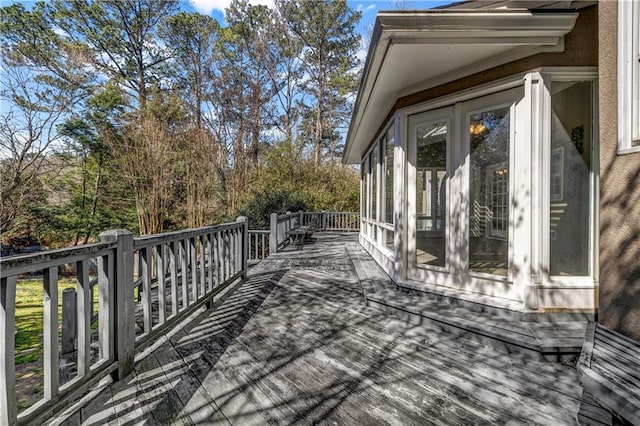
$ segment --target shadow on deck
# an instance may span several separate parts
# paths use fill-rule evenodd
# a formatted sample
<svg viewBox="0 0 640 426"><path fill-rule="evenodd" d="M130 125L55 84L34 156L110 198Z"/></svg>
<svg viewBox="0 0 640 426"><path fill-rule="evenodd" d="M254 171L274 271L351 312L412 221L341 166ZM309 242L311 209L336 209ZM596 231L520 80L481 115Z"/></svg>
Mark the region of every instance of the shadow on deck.
<svg viewBox="0 0 640 426"><path fill-rule="evenodd" d="M219 299L211 309L201 309L187 321L138 355L134 373L93 393L90 402L78 410L69 412L64 422L70 424L290 424L294 423L369 424L574 424L582 395L575 369L558 363L543 362L483 345L466 336L451 334L427 322L417 324L405 321L376 307L363 304L363 291L352 257L364 253L353 234L327 234L315 235L315 240L303 246L292 246L270 257L251 269L248 279L238 284Z"/></svg>

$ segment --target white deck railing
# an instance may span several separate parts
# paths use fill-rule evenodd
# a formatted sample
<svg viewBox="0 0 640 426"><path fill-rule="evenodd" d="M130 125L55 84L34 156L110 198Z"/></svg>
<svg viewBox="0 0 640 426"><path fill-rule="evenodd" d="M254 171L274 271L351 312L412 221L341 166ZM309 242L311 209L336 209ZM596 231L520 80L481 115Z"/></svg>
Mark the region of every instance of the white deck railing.
<svg viewBox="0 0 640 426"><path fill-rule="evenodd" d="M221 225L134 238L133 243L134 255L139 263L138 273L134 275L135 283L139 295L135 310L137 311L136 343L143 343L151 337L162 332L167 325L192 311L191 307L209 299L220 288L246 274L247 266L247 242L248 234L245 221L239 221Z"/></svg>
<svg viewBox="0 0 640 426"><path fill-rule="evenodd" d="M360 214L356 212L303 212L304 217L303 220L304 225L313 227L316 231L353 232L357 232L360 228Z"/></svg>
<svg viewBox="0 0 640 426"><path fill-rule="evenodd" d="M0 298L0 386L0 424L12 425L18 419L26 421L44 411L63 396L77 389L83 384L94 382L117 368L117 358L115 354L115 336L113 327L108 326L115 322L118 311L115 305L115 288L117 264L122 264L118 259L118 250L122 248L116 240L77 247L34 254L13 256L1 259ZM44 303L43 348L44 395L42 400L17 416L15 377L15 335L16 289L18 276L41 270L43 278ZM75 264L77 273L77 370L76 377L60 386L58 365L59 361L58 331L59 327L58 310L58 268L66 264ZM91 363L91 329L90 324L92 312L90 294L89 262L96 258L98 267L98 302L99 306L98 357L97 362Z"/></svg>
<svg viewBox="0 0 640 426"><path fill-rule="evenodd" d="M278 250L287 245L289 240L288 231L297 227L302 226L303 212L294 213L289 212L280 215L273 213L270 217L270 226L269 249L270 253L276 253Z"/></svg>
<svg viewBox="0 0 640 426"><path fill-rule="evenodd" d="M270 230L249 230L249 250L248 254L250 262L256 262L266 258L269 254L269 246Z"/></svg>
<svg viewBox="0 0 640 426"><path fill-rule="evenodd" d="M68 398L83 394L110 373L118 380L133 370L135 352L153 342L156 337L201 306L211 301L214 295L239 278L246 277L249 261L258 261L283 248L288 242L288 231L299 226L310 226L316 231L358 231L360 214L331 212L288 212L282 215L271 214L270 230L249 230L247 218L238 218L236 222L215 226L137 237L125 230L110 230L100 234L99 243L32 254L0 258L0 419L0 425L34 422L49 416L61 407ZM43 343L44 394L42 399L22 412L17 414L15 365L16 291L21 276L41 274L44 296ZM59 365L61 355L59 337L62 322L58 313L61 297L58 290L58 269L66 265L73 265L76 272L76 300L72 315L76 328L73 340L77 349L73 357L77 373L70 379L61 380ZM97 330L91 331L97 317ZM63 309L62 318L70 314ZM92 296L97 291L97 302Z"/></svg>
<svg viewBox="0 0 640 426"><path fill-rule="evenodd" d="M248 222L240 217L235 223L134 238L127 230L106 231L100 235L100 243L34 254L11 256L0 259L1 276L0 281L0 380L0 425L38 421L58 409L63 398L84 393L111 372L118 378L122 378L133 369L134 353L171 325L212 299L218 291L247 274ZM16 292L19 276L42 273L44 303L43 340L44 395L42 399L21 413L17 413L15 368ZM59 319L58 268L73 263L77 274L76 303L77 333L76 376L60 385L59 364ZM92 345L91 322L95 307L90 294L93 283L89 275L89 262L95 262L97 271L98 315L97 345ZM134 300L135 288L140 293L139 301Z"/></svg>

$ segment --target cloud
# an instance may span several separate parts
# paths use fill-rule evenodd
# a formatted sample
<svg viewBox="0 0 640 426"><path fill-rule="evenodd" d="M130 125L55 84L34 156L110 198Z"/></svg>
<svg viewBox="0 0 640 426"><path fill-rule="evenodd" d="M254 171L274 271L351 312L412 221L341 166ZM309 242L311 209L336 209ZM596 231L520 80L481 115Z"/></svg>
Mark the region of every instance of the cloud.
<svg viewBox="0 0 640 426"><path fill-rule="evenodd" d="M212 11L217 10L223 12L230 4L231 0L190 0L191 3L196 10L201 13L208 14L212 13ZM249 3L253 5L265 5L269 7L269 8L273 8L274 0L250 0Z"/></svg>
<svg viewBox="0 0 640 426"><path fill-rule="evenodd" d="M356 56L363 64L365 61L368 53L368 49L364 48L366 47L362 47L356 52Z"/></svg>
<svg viewBox="0 0 640 426"><path fill-rule="evenodd" d="M357 11L360 12L365 13L376 8L376 6L375 4L371 4L366 7L361 3L359 3L356 8Z"/></svg>

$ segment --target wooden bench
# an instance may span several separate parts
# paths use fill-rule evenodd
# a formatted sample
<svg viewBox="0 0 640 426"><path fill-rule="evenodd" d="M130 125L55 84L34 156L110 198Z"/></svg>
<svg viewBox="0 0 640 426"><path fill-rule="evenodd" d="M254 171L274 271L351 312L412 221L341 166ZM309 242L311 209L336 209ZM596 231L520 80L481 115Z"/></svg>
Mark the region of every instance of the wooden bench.
<svg viewBox="0 0 640 426"><path fill-rule="evenodd" d="M313 235L313 231L310 227L306 226L299 226L288 231L287 230L287 235L290 239L293 244L302 245L305 243L303 242Z"/></svg>
<svg viewBox="0 0 640 426"><path fill-rule="evenodd" d="M592 322L587 329L582 353L577 368L580 381L585 391L591 394L598 404L608 409L614 414L635 425L640 425L640 344L624 336Z"/></svg>

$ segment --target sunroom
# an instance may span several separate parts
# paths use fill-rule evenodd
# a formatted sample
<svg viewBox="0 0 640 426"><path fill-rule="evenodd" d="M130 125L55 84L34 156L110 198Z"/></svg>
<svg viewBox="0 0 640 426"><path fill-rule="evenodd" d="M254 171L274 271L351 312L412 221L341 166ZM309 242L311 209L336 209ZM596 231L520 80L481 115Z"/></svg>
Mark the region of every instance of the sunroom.
<svg viewBox="0 0 640 426"><path fill-rule="evenodd" d="M522 310L559 311L591 311L597 307L597 198L598 194L597 91L597 12L592 2L543 2L540 9L508 8L509 2L500 2L502 9L472 9L477 2L469 2L446 9L379 12L347 138L343 162L361 165L361 243L398 286L435 291L440 289L512 302Z"/></svg>

